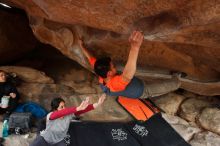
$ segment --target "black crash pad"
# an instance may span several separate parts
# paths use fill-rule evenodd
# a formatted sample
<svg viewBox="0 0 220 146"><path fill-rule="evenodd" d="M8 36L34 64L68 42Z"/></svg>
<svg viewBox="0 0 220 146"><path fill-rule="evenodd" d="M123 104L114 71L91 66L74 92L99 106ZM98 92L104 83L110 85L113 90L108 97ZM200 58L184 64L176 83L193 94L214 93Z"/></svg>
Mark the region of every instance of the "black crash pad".
<svg viewBox="0 0 220 146"><path fill-rule="evenodd" d="M71 122L68 133L70 133L66 140L69 146L127 146L190 146L162 117L160 114L156 114L148 120L144 122L134 121L128 123L108 122Z"/></svg>

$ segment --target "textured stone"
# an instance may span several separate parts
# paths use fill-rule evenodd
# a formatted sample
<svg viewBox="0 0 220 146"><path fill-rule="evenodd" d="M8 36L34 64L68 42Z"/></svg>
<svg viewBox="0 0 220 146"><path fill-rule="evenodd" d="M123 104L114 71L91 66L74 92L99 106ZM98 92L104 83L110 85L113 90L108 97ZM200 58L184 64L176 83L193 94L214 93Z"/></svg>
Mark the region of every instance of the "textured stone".
<svg viewBox="0 0 220 146"><path fill-rule="evenodd" d="M73 81L63 81L59 82L60 84L68 86L72 88L79 94L93 94L97 93L96 88L91 87L91 83L89 82L78 83Z"/></svg>
<svg viewBox="0 0 220 146"><path fill-rule="evenodd" d="M205 83L196 81L189 80L187 79L183 79L181 86L181 88L182 88L188 91L196 93L201 95L212 96L219 95L220 93L220 83L219 81L215 82L209 82Z"/></svg>
<svg viewBox="0 0 220 146"><path fill-rule="evenodd" d="M189 123L185 120L177 116L171 115L166 113L162 113L162 117L170 124L172 124L170 125L174 124L189 125Z"/></svg>
<svg viewBox="0 0 220 146"><path fill-rule="evenodd" d="M36 133L27 133L29 134L21 135L10 135L7 137L6 138L3 144L5 145L3 146L16 146L14 145L19 146L29 146L29 144L33 141L36 136ZM0 137L2 137L2 128L3 122L0 122Z"/></svg>
<svg viewBox="0 0 220 146"><path fill-rule="evenodd" d="M190 98L192 99L188 99L183 102L180 107L180 113L179 113L181 117L189 121L193 121L194 122L196 117L200 114L201 110L206 107L211 105L211 103L209 101L196 99L194 98Z"/></svg>
<svg viewBox="0 0 220 146"><path fill-rule="evenodd" d="M219 146L220 140L220 136L214 133L210 132L206 131L208 132L204 132L196 134L195 134L194 138L190 141L190 144L193 146Z"/></svg>
<svg viewBox="0 0 220 146"><path fill-rule="evenodd" d="M32 83L52 83L54 82L52 78L48 77L45 73L32 68L27 67L15 66L2 66L1 65L0 70L4 70L6 72L11 73L15 73L22 81Z"/></svg>
<svg viewBox="0 0 220 146"><path fill-rule="evenodd" d="M101 94L88 94L80 95L74 91L74 89L70 87L64 85L56 84L43 84L29 83L25 83L20 85L18 89L21 94L23 101L33 101L38 103L44 107L49 111L50 109L50 104L53 98L60 97L64 99L67 106L67 107L72 106L76 106L80 105L81 101L85 99L88 96L92 97L91 98L91 103L96 102L97 102L98 98ZM130 115L116 102L115 97L108 97L105 102L103 106L82 116L82 119L94 121L128 121L132 119Z"/></svg>
<svg viewBox="0 0 220 146"><path fill-rule="evenodd" d="M9 146L16 146L14 145L19 146L29 146L30 143L35 139L36 135L36 133L27 133L29 134L21 135L22 136L16 135L9 135L11 136L7 137L5 143L4 141L4 145Z"/></svg>
<svg viewBox="0 0 220 146"><path fill-rule="evenodd" d="M133 118L122 108L121 107L116 100L116 97L112 97L108 96L107 97L105 101L102 106L101 106L94 110L83 115L82 116L82 120L99 121L120 121L124 122L132 120ZM80 95L81 99L85 99L86 96L91 96L91 102L97 102L98 98L101 94L89 94L85 95Z"/></svg>
<svg viewBox="0 0 220 146"><path fill-rule="evenodd" d="M154 100L155 104L168 114L172 115L176 115L176 114L181 103L185 98L185 97L174 93L171 93L164 95L157 98L154 98Z"/></svg>
<svg viewBox="0 0 220 146"><path fill-rule="evenodd" d="M80 67L81 68L76 68L70 67L69 70L64 70L56 77L56 81L58 84L62 84L73 88L77 93L82 94L95 94L96 92L96 88L92 87L92 81L91 81L94 77L91 73L84 69Z"/></svg>
<svg viewBox="0 0 220 146"><path fill-rule="evenodd" d="M135 29L142 30L145 38L140 51L138 61L138 67L148 72L149 67L155 69L165 69L168 73L171 71L178 71L187 73L186 80L182 80L182 88L192 92L204 95L220 95L219 86L220 74L219 53L220 55L219 42L220 35L219 28L219 13L220 3L215 0L199 0L195 1L183 0L154 0L150 1L134 0L128 0L117 2L112 0L106 1L97 0L77 1L58 1L42 0L34 1L16 0L12 1L2 0L10 5L24 9L29 17L30 25L36 37L42 42L53 46L70 58L76 61L87 69L91 70L88 62L82 54L82 50L77 46L76 41L79 37L84 39L86 47L97 56L111 56L115 60L116 64L125 64L129 50L128 37L131 32Z"/></svg>
<svg viewBox="0 0 220 146"><path fill-rule="evenodd" d="M191 92L185 91L181 94L185 97L190 98L195 98L199 95L197 95Z"/></svg>
<svg viewBox="0 0 220 146"><path fill-rule="evenodd" d="M167 114L162 114L163 118L180 134L186 141L189 141L194 135L195 134L201 131L202 130L197 127L197 126L189 124L188 122L176 116L169 115Z"/></svg>
<svg viewBox="0 0 220 146"><path fill-rule="evenodd" d="M22 102L23 101L32 101L36 102L40 104L47 109L50 110L50 104L53 98L59 97L63 97L68 105L72 103L73 102L69 102L69 97L74 95L75 93L75 91L70 87L64 85L54 84L48 84L30 83L22 83L18 88L18 90L21 95Z"/></svg>
<svg viewBox="0 0 220 146"><path fill-rule="evenodd" d="M198 118L198 122L200 123L201 127L207 130L211 131L220 135L220 109L218 108L206 108L203 110L202 111L199 117Z"/></svg>

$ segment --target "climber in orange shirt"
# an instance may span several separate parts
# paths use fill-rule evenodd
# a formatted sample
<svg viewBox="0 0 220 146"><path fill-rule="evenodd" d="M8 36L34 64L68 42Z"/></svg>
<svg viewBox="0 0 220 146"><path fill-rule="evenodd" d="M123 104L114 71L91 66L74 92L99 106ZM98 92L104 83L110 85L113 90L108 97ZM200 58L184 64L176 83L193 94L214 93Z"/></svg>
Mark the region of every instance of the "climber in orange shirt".
<svg viewBox="0 0 220 146"><path fill-rule="evenodd" d="M171 80L161 83L156 83L145 85L143 81L138 78L134 76L136 71L136 67L138 55L141 45L143 41L143 34L139 31L133 31L129 38L130 46L131 46L127 62L122 73L118 72L115 67L111 60L111 58L107 57L105 57L98 59L92 56L84 46L82 40L79 40L79 45L83 52L86 57L90 63L95 72L99 77L99 81L101 89L108 95L113 96L122 96L130 98L145 98L159 96L175 90L179 88L180 86L180 82L178 77L174 76Z"/></svg>

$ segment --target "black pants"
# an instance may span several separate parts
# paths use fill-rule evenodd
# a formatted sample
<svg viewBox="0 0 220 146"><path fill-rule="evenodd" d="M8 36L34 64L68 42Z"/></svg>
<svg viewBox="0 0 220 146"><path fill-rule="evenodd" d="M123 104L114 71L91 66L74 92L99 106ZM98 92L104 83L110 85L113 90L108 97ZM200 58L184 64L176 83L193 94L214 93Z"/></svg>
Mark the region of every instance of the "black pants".
<svg viewBox="0 0 220 146"><path fill-rule="evenodd" d="M46 142L42 136L37 136L37 138L28 146L66 146L66 144L64 140L61 141L55 144L50 144Z"/></svg>
<svg viewBox="0 0 220 146"><path fill-rule="evenodd" d="M41 131L46 129L46 117L43 118L37 121L37 125L36 123L37 129L37 135L39 135Z"/></svg>

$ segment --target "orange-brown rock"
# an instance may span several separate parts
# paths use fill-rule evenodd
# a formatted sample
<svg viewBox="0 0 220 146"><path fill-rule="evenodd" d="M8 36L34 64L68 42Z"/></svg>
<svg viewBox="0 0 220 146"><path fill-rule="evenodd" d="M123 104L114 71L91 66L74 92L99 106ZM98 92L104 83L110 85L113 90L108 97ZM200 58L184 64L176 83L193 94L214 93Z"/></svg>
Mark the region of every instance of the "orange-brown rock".
<svg viewBox="0 0 220 146"><path fill-rule="evenodd" d="M45 73L32 68L25 67L19 66L2 66L1 65L0 70L2 70L8 73L16 73L14 74L24 82L31 83L39 83L43 84L46 83L44 84L54 83L54 80L46 75Z"/></svg>
<svg viewBox="0 0 220 146"><path fill-rule="evenodd" d="M83 37L85 43L89 50L98 56L111 55L116 63L125 63L126 61L129 49L129 44L127 40L128 36L133 29L143 30L145 40L141 49L138 61L138 66L144 70L150 67L156 69L162 69L168 71L178 71L188 73L186 78L199 83L192 82L188 82L181 87L193 92L204 95L220 95L218 91L220 76L220 63L219 59L220 53L219 43L220 35L219 27L220 13L220 2L215 0L147 0L149 1L137 0L114 1L112 0L105 1L99 0L71 1L29 0L14 0L10 1L4 0L8 4L25 10L29 17L30 24L35 35L41 42L51 45L58 49L64 54L89 69L88 63L82 54L81 50L76 44L76 38ZM209 86L202 86L201 83L209 83ZM199 84L199 88L195 87Z"/></svg>

